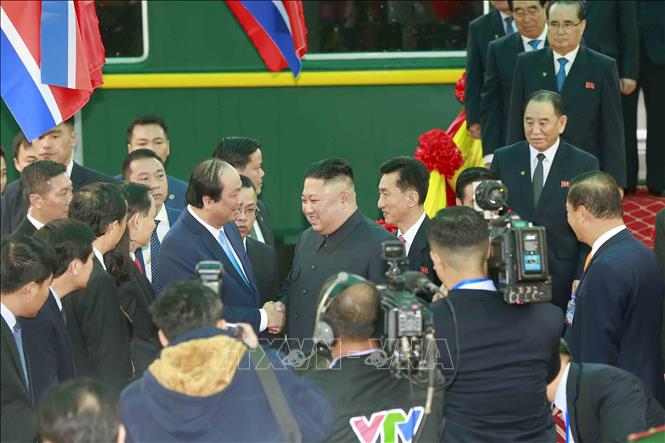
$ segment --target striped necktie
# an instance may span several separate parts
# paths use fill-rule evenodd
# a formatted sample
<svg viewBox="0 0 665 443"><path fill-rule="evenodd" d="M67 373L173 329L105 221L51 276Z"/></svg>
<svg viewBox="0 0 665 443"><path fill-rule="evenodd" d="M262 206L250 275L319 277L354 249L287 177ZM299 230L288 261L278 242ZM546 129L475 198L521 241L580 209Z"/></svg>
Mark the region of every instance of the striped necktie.
<svg viewBox="0 0 665 443"><path fill-rule="evenodd" d="M566 425L564 415L562 411L555 407L552 411L553 420L555 425L556 433L556 443L566 443L567 438L566 433Z"/></svg>
<svg viewBox="0 0 665 443"><path fill-rule="evenodd" d="M151 283L157 296L161 290L161 286L158 266L159 258L160 246L160 241L157 234L157 228L161 220L155 220L156 225L154 230L151 236L150 243L151 269Z"/></svg>
<svg viewBox="0 0 665 443"><path fill-rule="evenodd" d="M562 91L566 77L566 74L565 67L568 62L568 61L565 57L561 57L558 59L559 65L559 69L556 75L556 79L557 87L559 93Z"/></svg>

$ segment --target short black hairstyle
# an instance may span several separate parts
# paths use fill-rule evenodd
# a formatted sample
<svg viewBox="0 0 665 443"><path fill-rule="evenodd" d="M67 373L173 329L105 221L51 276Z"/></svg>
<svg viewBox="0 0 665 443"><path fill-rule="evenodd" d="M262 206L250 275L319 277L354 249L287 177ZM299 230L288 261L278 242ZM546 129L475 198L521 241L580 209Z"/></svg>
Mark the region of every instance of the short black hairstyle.
<svg viewBox="0 0 665 443"><path fill-rule="evenodd" d="M58 219L48 223L34 233L34 237L45 241L53 250L58 259L55 267L53 270L53 277L57 278L63 275L66 271L70 263L75 259L85 263L92 252L92 243L95 238L94 232L85 224L77 220L71 219Z"/></svg>
<svg viewBox="0 0 665 443"><path fill-rule="evenodd" d="M353 184L354 180L353 170L351 164L346 160L339 158L333 158L329 159L324 159L311 164L305 171L304 178L320 179L325 181L334 180L344 177L350 179Z"/></svg>
<svg viewBox="0 0 665 443"><path fill-rule="evenodd" d="M0 153L1 157L5 160L5 163L7 163L6 150L5 152L4 146L0 145Z"/></svg>
<svg viewBox="0 0 665 443"><path fill-rule="evenodd" d="M41 440L57 443L117 442L120 422L117 398L116 394L100 381L88 378L80 378L55 385L48 389L42 398L36 415L36 419Z"/></svg>
<svg viewBox="0 0 665 443"><path fill-rule="evenodd" d="M514 0L506 0L508 1L508 5L510 10L513 11L513 8ZM539 0L541 7L543 7L547 4L548 0Z"/></svg>
<svg viewBox="0 0 665 443"><path fill-rule="evenodd" d="M122 165L122 171L123 179L127 180L129 176L131 163L136 160L141 159L145 159L150 158L158 160L164 168L164 164L161 158L153 151L149 149L137 149L127 154L127 155L124 159Z"/></svg>
<svg viewBox="0 0 665 443"><path fill-rule="evenodd" d="M252 181L247 177L243 175L240 176L241 180L241 187L244 188L248 188L254 190L256 193L256 189Z"/></svg>
<svg viewBox="0 0 665 443"><path fill-rule="evenodd" d="M549 103L553 106L556 116L560 117L565 114L565 106L563 98L560 94L554 91L546 90L538 90L533 92L529 95L525 101L524 108L525 110L528 105L532 101L541 103L545 102Z"/></svg>
<svg viewBox="0 0 665 443"><path fill-rule="evenodd" d="M383 163L380 167L380 174L389 174L397 171L399 175L396 185L403 192L409 189L415 189L418 193L419 198L418 201L419 205L423 205L426 199L429 185L429 172L426 166L419 160L405 156L401 156L389 160Z"/></svg>
<svg viewBox="0 0 665 443"><path fill-rule="evenodd" d="M154 323L165 335L171 341L179 336L193 330L202 328L215 327L222 315L222 303L218 294L197 281L176 281L166 286L162 291L160 296L149 308Z"/></svg>
<svg viewBox="0 0 665 443"><path fill-rule="evenodd" d="M24 144L31 144L27 139L25 135L22 131L18 131L13 140L12 144L13 158L17 160L19 152L23 148Z"/></svg>
<svg viewBox="0 0 665 443"><path fill-rule="evenodd" d="M152 205L152 201L149 187L142 184L130 182L124 182L122 185L122 189L125 195L127 203L127 218L131 217L137 213L146 216L149 212Z"/></svg>
<svg viewBox="0 0 665 443"><path fill-rule="evenodd" d="M5 294L10 294L18 290L27 284L34 282L41 285L46 279L51 277L56 266L56 257L51 247L44 241L30 236L16 235L2 238L0 256L0 293Z"/></svg>
<svg viewBox="0 0 665 443"><path fill-rule="evenodd" d="M495 180L499 179L491 170L483 167L469 167L460 173L456 181L455 189L456 197L463 201L465 196L464 194L466 186L476 181Z"/></svg>
<svg viewBox="0 0 665 443"><path fill-rule="evenodd" d="M607 219L621 217L623 213L621 202L621 195L615 180L610 174L600 171L589 171L576 176L571 182L569 187L567 199L568 203L576 210L579 206L584 206L593 216L599 219Z"/></svg>
<svg viewBox="0 0 665 443"><path fill-rule="evenodd" d="M566 5L572 5L577 7L578 16L578 20L581 21L586 18L586 8L584 0L551 0L546 9L546 16L549 21L549 14L550 10L555 4Z"/></svg>
<svg viewBox="0 0 665 443"><path fill-rule="evenodd" d="M487 224L480 213L471 208L464 206L455 206L442 209L429 223L427 231L427 236L431 246L453 251L474 248L486 247L489 239L489 233Z"/></svg>
<svg viewBox="0 0 665 443"><path fill-rule="evenodd" d="M101 237L105 232L108 226L115 221L120 221L127 215L127 203L124 194L119 183L109 183L97 182L85 186L75 193L69 207L69 217L80 221L91 227L94 232L96 237Z"/></svg>
<svg viewBox="0 0 665 443"><path fill-rule="evenodd" d="M161 117L154 115L144 115L138 117L130 123L126 130L127 138L130 142L133 131L136 126L151 125L156 125L160 126L163 130L168 139L168 130L167 126L165 122Z"/></svg>
<svg viewBox="0 0 665 443"><path fill-rule="evenodd" d="M217 202L223 193L223 187L221 176L224 169L232 166L226 162L216 158L205 160L196 166L191 175L186 195L187 197L187 203L197 208L203 208L203 197L207 196Z"/></svg>
<svg viewBox="0 0 665 443"><path fill-rule="evenodd" d="M223 138L212 153L212 157L220 159L225 161L234 167L244 169L250 161L250 156L255 152L262 147L261 143L257 140L249 137L233 136L229 136Z"/></svg>
<svg viewBox="0 0 665 443"><path fill-rule="evenodd" d="M46 195L51 188L50 180L62 174L66 174L66 166L51 160L37 160L24 168L20 176L20 181L24 199L29 207L29 196L32 194L38 194L42 196Z"/></svg>
<svg viewBox="0 0 665 443"><path fill-rule="evenodd" d="M331 302L322 319L329 323L338 339L351 338L358 340L364 340L373 338L378 318L379 302L378 291L373 283L366 281L353 284L339 293ZM324 283L323 288L331 284L337 275L331 277Z"/></svg>

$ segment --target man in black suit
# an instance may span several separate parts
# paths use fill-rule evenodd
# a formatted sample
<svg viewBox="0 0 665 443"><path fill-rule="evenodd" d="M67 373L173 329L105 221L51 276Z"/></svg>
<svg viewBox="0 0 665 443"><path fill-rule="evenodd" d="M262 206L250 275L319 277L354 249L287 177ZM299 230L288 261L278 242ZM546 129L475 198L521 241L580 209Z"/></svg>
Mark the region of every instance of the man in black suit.
<svg viewBox="0 0 665 443"><path fill-rule="evenodd" d="M642 243L631 235L623 223L621 197L617 184L610 175L602 172L587 172L577 177L571 182L566 205L568 220L578 239L592 248L585 264L585 270L568 306L566 317L567 328L565 336L575 362L603 363L619 367L637 376L661 404L665 406L665 388L659 334L661 330L665 284L655 254Z"/></svg>
<svg viewBox="0 0 665 443"><path fill-rule="evenodd" d="M271 247L249 236L258 212L257 199L257 195L252 181L247 177L241 175L242 187L240 191L240 202L238 211L235 219L235 223L240 233L244 245L255 273L260 296L261 296L260 305L270 301L276 301L279 288L279 280L277 256L275 250Z"/></svg>
<svg viewBox="0 0 665 443"><path fill-rule="evenodd" d="M625 185L626 176L623 122L618 73L615 60L581 45L582 35L586 25L583 2L558 0L548 7L548 42L551 47L519 55L516 63L508 123L506 143L511 144L524 139L523 123L525 98L537 90L559 91L563 98L568 122L562 137L565 142L591 153L599 159L601 169L613 175L620 185Z"/></svg>
<svg viewBox="0 0 665 443"><path fill-rule="evenodd" d="M77 376L88 376L102 379L112 388L119 392L133 375L130 363L129 340L125 317L121 309L115 281L106 269L103 256L117 245L125 231L127 219L127 203L118 184L108 183L93 183L84 187L75 194L70 206L70 217L86 224L94 231L95 238L92 244L94 256L93 269L86 288L71 293L63 302L67 319L67 325L72 343Z"/></svg>
<svg viewBox="0 0 665 443"><path fill-rule="evenodd" d="M16 170L20 173L29 164L39 159L37 150L26 138L23 132L19 131L14 138L12 145L13 163Z"/></svg>
<svg viewBox="0 0 665 443"><path fill-rule="evenodd" d="M551 91L537 91L528 98L524 116L523 130L527 140L497 150L491 168L503 182L508 191L508 206L524 219L546 228L549 268L553 285L553 303L565 310L571 293L573 281L579 274L588 250L578 240L567 222L565 209L568 183L580 173L598 169L598 162L595 157L561 140L560 136L564 131L568 122L567 116L563 114L563 103L560 95Z"/></svg>
<svg viewBox="0 0 665 443"><path fill-rule="evenodd" d="M377 206L382 212L386 223L397 225L398 229L396 235L404 245L408 261L408 269L423 273L433 282L440 286L440 282L433 269L429 246L426 236L426 230L429 223L429 218L425 212L424 205L428 190L429 182L429 172L421 161L408 157L398 157L383 163L380 167L381 177L378 189L379 195Z"/></svg>
<svg viewBox="0 0 665 443"><path fill-rule="evenodd" d="M381 257L381 242L394 239L385 229L363 215L357 205L352 166L346 160L333 158L315 162L306 170L301 200L303 212L311 226L300 234L296 246L291 270L283 282L280 297L287 304L288 326L288 338L309 339L314 331L317 297L325 280L341 270L359 275L377 284L385 282L385 265Z"/></svg>
<svg viewBox="0 0 665 443"><path fill-rule="evenodd" d="M601 364L571 362L571 356L566 342L561 338L560 349L561 367L556 379L549 384L547 389L548 399L554 404L553 415L558 415L562 420L562 433L568 432L576 442L612 442L621 443L626 442L629 434L644 431L652 427L660 426L665 423L665 411L645 388L641 381L632 374L617 367Z"/></svg>
<svg viewBox="0 0 665 443"><path fill-rule="evenodd" d="M449 385L446 395L442 441L466 442L515 441L548 441L553 431L550 409L546 396L546 384L555 378L559 368L558 342L563 328L562 312L550 304L535 304L515 305L505 303L491 280L487 276L487 257L489 235L486 223L479 213L465 206L444 208L430 223L428 233L434 267L440 279L449 290L448 297L431 304L443 370ZM453 326L451 305L456 313L458 327L457 332Z"/></svg>
<svg viewBox="0 0 665 443"><path fill-rule="evenodd" d="M665 111L662 105L665 94L665 40L665 23L662 19L665 14L665 2L659 1L619 2L623 3L636 3L639 40L639 79L636 90L628 96L624 102L624 109L626 128L627 183L625 188L630 192L636 187L639 167L636 132L637 128L637 111L639 92L643 91L647 122L647 149L646 154L647 176L647 186L651 194L661 196L665 195L665 136Z"/></svg>
<svg viewBox="0 0 665 443"><path fill-rule="evenodd" d="M482 131L482 145L486 163L491 163L491 155L495 150L504 145L506 137L506 128L508 117L513 77L517 56L522 53L542 49L546 44L546 36L547 32L545 6L547 0L515 0L508 2L516 25L519 32L514 33L494 41L489 44L487 56L487 64L481 97L480 116Z"/></svg>
<svg viewBox="0 0 665 443"><path fill-rule="evenodd" d="M20 180L24 197L28 204L28 210L25 218L13 235L31 235L47 223L56 219L67 218L69 211L69 204L72 198L72 183L67 175L65 165L49 160L38 160L26 166L21 175Z"/></svg>
<svg viewBox="0 0 665 443"><path fill-rule="evenodd" d="M47 301L34 318L25 318L20 320L28 360L31 370L32 391L35 403L39 404L41 398L49 387L75 377L73 353L63 309L62 299L72 292L86 287L93 267L92 241L94 240L94 234L88 226L76 220L68 219L51 221L36 232L35 237L45 241L54 251L59 260L53 272L53 280L50 286L50 294Z"/></svg>
<svg viewBox="0 0 665 443"><path fill-rule="evenodd" d="M468 129L473 138L481 138L480 112L481 94L484 79L488 46L491 41L508 34L512 34L515 30L508 2L504 0L491 0L494 10L469 22L468 33L466 67L465 107Z"/></svg>
<svg viewBox="0 0 665 443"><path fill-rule="evenodd" d="M263 167L263 158L261 149L262 145L258 140L248 137L243 137L232 136L223 138L211 156L225 161L233 166L240 174L249 178L252 182L256 191L257 196L261 196L263 181L265 174ZM250 234L251 237L274 248L275 244L274 236L272 230L271 220L269 208L261 199L257 200L258 213Z"/></svg>
<svg viewBox="0 0 665 443"><path fill-rule="evenodd" d="M37 434L33 421L32 382L30 378L30 366L27 358L22 329L18 318L35 316L45 303L49 295L49 287L56 262L55 254L45 242L31 237L22 236L3 239L0 248L0 271L2 275L0 286L1 335L0 350L1 365L0 376L0 441L9 441L30 442L35 441Z"/></svg>
<svg viewBox="0 0 665 443"><path fill-rule="evenodd" d="M141 270L152 286L156 295L160 293L162 287L159 274L158 260L161 244L170 228L180 216L183 211L167 206L169 191L169 183L164 164L161 158L155 151L148 149L138 149L130 152L125 158L122 165L122 176L124 180L145 185L149 187L156 206L156 227L152 234L148 244L133 251L141 266Z"/></svg>
<svg viewBox="0 0 665 443"><path fill-rule="evenodd" d="M74 192L87 184L97 182L113 182L112 178L93 170L80 165L73 161L73 153L76 143L77 135L74 129L74 119L72 118L57 126L33 141L32 145L36 150L40 160L52 160L65 166L67 175L71 180ZM23 191L19 179L8 184L2 199L0 214L0 236L12 235L26 217L28 207L23 197Z"/></svg>

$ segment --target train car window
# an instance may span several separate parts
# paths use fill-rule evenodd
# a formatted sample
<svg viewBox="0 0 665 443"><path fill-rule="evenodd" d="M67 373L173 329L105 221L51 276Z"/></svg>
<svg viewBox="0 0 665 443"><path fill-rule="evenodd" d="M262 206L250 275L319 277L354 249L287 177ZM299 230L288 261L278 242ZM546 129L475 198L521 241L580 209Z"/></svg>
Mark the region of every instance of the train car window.
<svg viewBox="0 0 665 443"><path fill-rule="evenodd" d="M140 62L146 59L148 54L147 4L146 0L95 0L96 10L99 22L102 40L105 48L107 63L125 63Z"/></svg>
<svg viewBox="0 0 665 443"><path fill-rule="evenodd" d="M308 47L311 54L407 52L462 51L466 50L466 39L468 23L476 17L483 14L483 1L457 0L404 0L400 1L378 0L351 0L345 1L335 0L303 1L304 12L308 30Z"/></svg>

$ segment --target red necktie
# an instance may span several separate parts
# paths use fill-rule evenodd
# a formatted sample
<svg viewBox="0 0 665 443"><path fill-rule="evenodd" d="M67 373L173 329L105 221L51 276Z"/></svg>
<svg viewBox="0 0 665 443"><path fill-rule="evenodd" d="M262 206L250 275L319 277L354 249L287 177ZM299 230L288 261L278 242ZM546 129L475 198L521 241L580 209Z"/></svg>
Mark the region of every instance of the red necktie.
<svg viewBox="0 0 665 443"><path fill-rule="evenodd" d="M134 262L137 267L142 275L144 275L144 271L141 265L141 263L138 258L135 257L134 260Z"/></svg>
<svg viewBox="0 0 665 443"><path fill-rule="evenodd" d="M564 415L562 411L555 407L552 411L553 420L555 425L556 433L556 443L566 443L567 438L566 433L566 425Z"/></svg>
<svg viewBox="0 0 665 443"><path fill-rule="evenodd" d="M592 258L592 255L593 254L589 253L585 261L583 270L586 271L589 265Z"/></svg>
<svg viewBox="0 0 665 443"><path fill-rule="evenodd" d="M398 239L399 239L401 243L406 245L406 241L405 237L401 234L399 236L398 234Z"/></svg>

